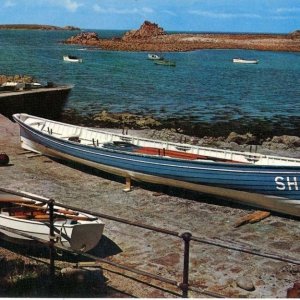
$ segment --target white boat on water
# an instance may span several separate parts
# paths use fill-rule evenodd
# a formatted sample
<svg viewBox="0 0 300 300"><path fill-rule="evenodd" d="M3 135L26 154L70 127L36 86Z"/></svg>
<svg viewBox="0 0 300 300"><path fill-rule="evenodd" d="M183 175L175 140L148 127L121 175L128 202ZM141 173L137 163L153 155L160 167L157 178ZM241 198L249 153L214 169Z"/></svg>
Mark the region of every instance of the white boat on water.
<svg viewBox="0 0 300 300"><path fill-rule="evenodd" d="M15 230L21 234L14 233L1 228L0 231L5 236L11 239L22 241L32 241L32 239L21 235L23 233L49 242L49 209L45 201L49 200L40 196L22 192L21 194L27 196L21 196L20 193L0 188L0 225L10 229ZM54 205L54 220L55 242L60 245L75 250L88 251L94 248L99 242L103 232L104 224L101 220L94 216L84 213L67 209L60 205ZM40 199L44 201L39 201L35 199Z"/></svg>
<svg viewBox="0 0 300 300"><path fill-rule="evenodd" d="M10 91L19 91L24 89L25 87L25 83L21 82L6 82L1 85L1 90Z"/></svg>
<svg viewBox="0 0 300 300"><path fill-rule="evenodd" d="M163 57L160 56L156 54L148 54L148 59L153 60L163 60Z"/></svg>
<svg viewBox="0 0 300 300"><path fill-rule="evenodd" d="M41 86L43 85L37 82L33 82L28 85L33 89L40 88L43 87Z"/></svg>
<svg viewBox="0 0 300 300"><path fill-rule="evenodd" d="M30 83L25 83L25 89L38 89L43 87L43 85L37 82L32 82Z"/></svg>
<svg viewBox="0 0 300 300"><path fill-rule="evenodd" d="M63 60L67 62L77 62L82 63L83 61L82 59L77 57L78 56L65 55L64 57L63 55Z"/></svg>
<svg viewBox="0 0 300 300"><path fill-rule="evenodd" d="M233 61L233 63L249 64L258 64L259 60L251 60L238 58L234 58Z"/></svg>

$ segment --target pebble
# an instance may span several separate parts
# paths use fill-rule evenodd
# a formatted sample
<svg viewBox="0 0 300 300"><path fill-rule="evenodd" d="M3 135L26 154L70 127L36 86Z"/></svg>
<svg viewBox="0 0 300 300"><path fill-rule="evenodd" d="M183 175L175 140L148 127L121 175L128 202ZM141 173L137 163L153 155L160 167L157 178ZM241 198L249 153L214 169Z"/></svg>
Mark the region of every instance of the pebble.
<svg viewBox="0 0 300 300"><path fill-rule="evenodd" d="M85 269L68 267L62 269L61 272L62 277L66 279L79 284L82 283L91 283L103 281L102 280L103 277L102 270L98 268L83 268Z"/></svg>
<svg viewBox="0 0 300 300"><path fill-rule="evenodd" d="M0 165L8 165L9 161L9 156L5 153L0 153Z"/></svg>
<svg viewBox="0 0 300 300"><path fill-rule="evenodd" d="M236 282L238 287L240 287L242 289L249 291L254 291L255 289L255 287L252 281L249 277L239 277Z"/></svg>

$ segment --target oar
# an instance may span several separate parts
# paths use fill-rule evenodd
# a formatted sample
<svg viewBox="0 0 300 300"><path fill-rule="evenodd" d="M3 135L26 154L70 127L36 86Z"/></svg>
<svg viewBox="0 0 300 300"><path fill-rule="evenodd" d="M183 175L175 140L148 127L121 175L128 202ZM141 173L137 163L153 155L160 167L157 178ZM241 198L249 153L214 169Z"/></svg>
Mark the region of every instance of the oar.
<svg viewBox="0 0 300 300"><path fill-rule="evenodd" d="M23 197L17 198L14 196L3 196L5 197L0 196L0 202L7 203L37 203L33 200L31 200Z"/></svg>
<svg viewBox="0 0 300 300"><path fill-rule="evenodd" d="M71 220L80 221L94 221L98 219L95 216L94 218L82 216L78 216L63 214L62 215L58 214L54 214L54 218L71 219ZM38 219L40 220L42 219L49 220L49 215L47 214L43 214L39 215L36 215L35 214L34 219Z"/></svg>
<svg viewBox="0 0 300 300"><path fill-rule="evenodd" d="M92 218L92 217L81 216L62 214L54 214L54 218L57 219L70 219L76 221L94 221L98 219L96 217ZM16 215L10 217L21 219L35 219L41 221L49 221L49 214L45 214L47 213L43 214L31 215L26 214L22 215Z"/></svg>
<svg viewBox="0 0 300 300"><path fill-rule="evenodd" d="M10 216L10 217L20 219L24 219L31 220L36 219L40 221L49 221L49 214L41 214L43 213L33 215L24 213L25 214L19 214ZM59 219L65 220L64 215L63 215L59 217L61 218ZM55 217L56 219L56 216Z"/></svg>
<svg viewBox="0 0 300 300"><path fill-rule="evenodd" d="M23 203L19 203L21 204L17 204L20 205L22 207L26 207L38 210L48 211L50 209L47 207L40 207L36 205L27 204ZM56 212L64 214L74 215L78 215L80 213L71 210L67 210L63 209L53 208L54 212Z"/></svg>
<svg viewBox="0 0 300 300"><path fill-rule="evenodd" d="M37 220L40 221L49 221L49 215L47 214L38 214L32 217L32 218ZM65 219L63 215L59 217L61 218L60 219L65 220L66 218ZM58 218L59 219L57 216L54 216L54 217L56 220L56 222Z"/></svg>
<svg viewBox="0 0 300 300"><path fill-rule="evenodd" d="M76 216L65 214L61 216L68 218L69 219L80 221L80 220L83 221L94 221L98 219L97 217L92 217L80 216ZM59 216L61 215L56 215Z"/></svg>

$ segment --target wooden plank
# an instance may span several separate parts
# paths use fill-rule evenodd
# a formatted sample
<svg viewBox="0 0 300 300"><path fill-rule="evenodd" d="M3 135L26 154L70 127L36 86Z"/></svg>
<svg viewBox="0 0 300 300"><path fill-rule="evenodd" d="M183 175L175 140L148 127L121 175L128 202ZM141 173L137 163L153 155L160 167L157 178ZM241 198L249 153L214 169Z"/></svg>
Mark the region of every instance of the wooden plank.
<svg viewBox="0 0 300 300"><path fill-rule="evenodd" d="M43 156L45 155L41 154L35 153L37 154L28 155L27 158L31 159L32 158Z"/></svg>
<svg viewBox="0 0 300 300"><path fill-rule="evenodd" d="M240 218L234 225L235 229L236 228L248 223L252 223L251 224L259 221L269 216L270 216L270 212L262 211L256 211L256 212L249 214L246 215Z"/></svg>
<svg viewBox="0 0 300 300"><path fill-rule="evenodd" d="M32 151L28 150L25 151L17 153L17 155L22 155L26 154L33 153Z"/></svg>

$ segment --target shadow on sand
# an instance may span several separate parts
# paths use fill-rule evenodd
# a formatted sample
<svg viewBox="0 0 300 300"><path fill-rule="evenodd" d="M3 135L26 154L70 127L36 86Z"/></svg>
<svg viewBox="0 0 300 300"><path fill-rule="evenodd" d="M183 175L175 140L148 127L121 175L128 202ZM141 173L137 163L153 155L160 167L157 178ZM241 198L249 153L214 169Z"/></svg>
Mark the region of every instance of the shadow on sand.
<svg viewBox="0 0 300 300"><path fill-rule="evenodd" d="M29 257L34 259L49 258L49 249L47 246L35 241L25 241L21 239L10 238L5 235L0 233L0 247L6 248L6 249L22 256ZM104 258L112 256L122 252L121 248L109 238L103 235L100 240L96 247L86 253L99 258ZM63 251L57 249L55 257L55 260L62 261L71 262L86 261L86 260L90 261L91 259L71 252Z"/></svg>
<svg viewBox="0 0 300 300"><path fill-rule="evenodd" d="M49 277L49 248L36 242L25 243L15 239L12 240L1 234L0 239L0 247L9 251L2 251L0 257L0 297L85 297L98 297L105 298L109 297L116 298L131 297L133 296L107 286L107 278L104 276L101 268L94 268L86 270L82 273L76 271L76 268L70 270L75 270L74 274L67 276L58 271L63 268L69 268L71 262L71 266L80 261L91 260L82 256L66 252L61 252L57 251L55 257L55 265L56 269L54 278ZM104 258L121 252L122 251L115 243L105 236L102 236L101 240L95 248L87 253L100 258ZM9 254L10 251L15 254Z"/></svg>

